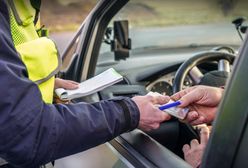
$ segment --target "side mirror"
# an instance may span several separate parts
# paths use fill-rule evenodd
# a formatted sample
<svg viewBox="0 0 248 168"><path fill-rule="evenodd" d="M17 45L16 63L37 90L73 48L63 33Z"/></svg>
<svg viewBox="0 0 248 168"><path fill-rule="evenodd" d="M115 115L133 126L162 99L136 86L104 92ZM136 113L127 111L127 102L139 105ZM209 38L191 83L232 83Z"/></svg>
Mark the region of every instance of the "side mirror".
<svg viewBox="0 0 248 168"><path fill-rule="evenodd" d="M114 36L112 41L111 42L111 50L114 52L115 56L115 60L124 60L129 57L129 51L131 48L131 40L129 37L129 32L128 21L126 20L122 20L120 21L114 21L114 26L113 28L114 32Z"/></svg>

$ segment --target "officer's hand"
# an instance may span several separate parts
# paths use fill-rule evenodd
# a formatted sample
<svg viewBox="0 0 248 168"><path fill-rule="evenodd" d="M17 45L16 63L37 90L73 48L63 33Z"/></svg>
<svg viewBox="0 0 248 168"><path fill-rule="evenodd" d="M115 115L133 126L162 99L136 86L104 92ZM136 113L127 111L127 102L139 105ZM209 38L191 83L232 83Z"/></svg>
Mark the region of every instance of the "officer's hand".
<svg viewBox="0 0 248 168"><path fill-rule="evenodd" d="M136 96L131 99L137 104L140 112L140 115L139 128L145 131L150 131L150 130L159 128L161 122L162 122L171 118L168 114L162 111L160 111L156 105L161 105L166 103L171 99L167 96L164 96L157 93L153 93L153 94L150 93L145 96Z"/></svg>
<svg viewBox="0 0 248 168"><path fill-rule="evenodd" d="M60 78L56 78L55 80L55 84L54 88L56 89L58 88L62 88L70 90L77 89L78 87L78 83L74 81L61 79Z"/></svg>
<svg viewBox="0 0 248 168"><path fill-rule="evenodd" d="M55 83L54 87L55 89L60 88L62 88L70 90L77 89L78 87L78 83L74 81L61 79L59 78L55 78ZM57 104L63 103L61 104L67 104L71 102L69 101L64 101L59 99L59 96L58 98L55 94L54 97L53 102Z"/></svg>
<svg viewBox="0 0 248 168"><path fill-rule="evenodd" d="M211 123L214 119L217 109L219 103L220 103L223 92L223 89L219 88L206 86L202 86L198 85L190 88L188 88L177 93L170 97L174 100L178 100L180 99L182 103L179 107L189 107L190 111L187 116L185 120L190 123L190 124L195 125L206 123Z"/></svg>

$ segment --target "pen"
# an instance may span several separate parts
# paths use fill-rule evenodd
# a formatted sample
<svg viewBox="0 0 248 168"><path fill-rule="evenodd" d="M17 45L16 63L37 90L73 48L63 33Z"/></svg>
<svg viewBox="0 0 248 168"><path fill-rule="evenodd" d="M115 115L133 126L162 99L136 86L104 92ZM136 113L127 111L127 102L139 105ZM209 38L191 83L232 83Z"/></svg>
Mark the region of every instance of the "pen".
<svg viewBox="0 0 248 168"><path fill-rule="evenodd" d="M163 110L173 107L180 105L182 103L179 101L174 101L176 102L169 103L159 106L159 109L163 111Z"/></svg>

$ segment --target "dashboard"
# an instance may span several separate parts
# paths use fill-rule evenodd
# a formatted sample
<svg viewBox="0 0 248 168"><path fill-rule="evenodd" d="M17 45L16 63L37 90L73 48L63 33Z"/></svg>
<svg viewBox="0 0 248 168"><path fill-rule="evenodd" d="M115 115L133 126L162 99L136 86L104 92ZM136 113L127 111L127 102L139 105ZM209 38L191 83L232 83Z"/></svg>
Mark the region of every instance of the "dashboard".
<svg viewBox="0 0 248 168"><path fill-rule="evenodd" d="M164 95L172 95L173 93L173 87L172 89L174 79L176 72L172 72L167 74L150 83L146 86L146 88L148 91L157 92ZM183 89L187 88L188 87L193 86L193 82L188 75L185 80L183 85Z"/></svg>
<svg viewBox="0 0 248 168"><path fill-rule="evenodd" d="M137 92L140 93L140 90L144 90L147 92L151 91L153 92L157 92L161 94L172 95L173 93L173 83L175 76L176 72L182 63L193 56L204 51L210 51L214 46L200 46L198 47L192 47L152 49L134 50L130 52L130 57L125 60L115 61L114 56L112 52L107 52L100 54L97 65L96 70L96 75L112 67L124 77L124 81L118 84L122 86L118 86L107 89L110 93L113 88L117 96L137 95L131 87L133 85L136 89L140 87ZM202 73L204 74L208 72L213 71L218 69L218 62L206 62L198 66ZM191 80L190 76L186 76L183 85L183 89L194 85L194 82ZM123 85L127 85L128 86L124 89ZM116 93L118 89L122 91L117 93Z"/></svg>
<svg viewBox="0 0 248 168"><path fill-rule="evenodd" d="M98 60L95 73L98 74L112 67L124 77L124 81L100 91L99 96L101 100L109 99L118 96L132 97L138 95L146 95L149 91L156 92L169 96L173 94L173 84L175 77L175 75L180 66L187 60L204 51L210 51L214 46L201 46L203 47L192 48L192 47L152 49L148 48L140 50L136 50L130 52L130 57L124 60L116 61L115 62L113 53L109 52L102 53ZM187 125L182 124L175 119L173 119L168 122L162 123L159 129L148 133L147 134L164 146L173 152L182 157L181 145L184 144L197 137L194 131L190 130ZM201 63L197 66L202 73L205 74L212 71L218 70L218 61L208 61ZM182 90L195 84L189 75L184 80ZM133 138L140 139L135 136L129 139L133 140ZM125 140L129 138L125 138Z"/></svg>

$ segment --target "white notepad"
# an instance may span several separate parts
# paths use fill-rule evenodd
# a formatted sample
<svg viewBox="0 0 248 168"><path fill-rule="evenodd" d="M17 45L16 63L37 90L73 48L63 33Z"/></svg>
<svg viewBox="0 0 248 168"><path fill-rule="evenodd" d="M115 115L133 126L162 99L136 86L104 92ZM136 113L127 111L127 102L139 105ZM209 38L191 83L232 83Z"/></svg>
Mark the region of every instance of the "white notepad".
<svg viewBox="0 0 248 168"><path fill-rule="evenodd" d="M61 88L56 89L55 92L60 99L63 100L69 100L77 98L86 96L97 92L105 88L123 80L123 77L117 72L112 68L109 69L101 73L96 76L89 79L79 84L79 88L74 90L68 90Z"/></svg>

